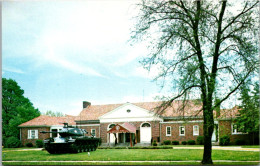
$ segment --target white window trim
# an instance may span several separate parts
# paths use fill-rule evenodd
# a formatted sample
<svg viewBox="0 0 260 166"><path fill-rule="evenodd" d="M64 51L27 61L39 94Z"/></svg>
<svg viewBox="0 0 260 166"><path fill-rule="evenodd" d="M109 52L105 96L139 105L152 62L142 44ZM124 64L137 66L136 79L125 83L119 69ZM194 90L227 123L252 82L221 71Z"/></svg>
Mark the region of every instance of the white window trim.
<svg viewBox="0 0 260 166"><path fill-rule="evenodd" d="M193 125L193 136L195 136L199 135L199 126L200 125ZM196 134L195 132L195 126L197 126L198 128L198 130Z"/></svg>
<svg viewBox="0 0 260 166"><path fill-rule="evenodd" d="M38 139L38 130L28 130L28 139ZM36 137L32 138L32 133L31 135L32 131L35 131L35 136Z"/></svg>
<svg viewBox="0 0 260 166"><path fill-rule="evenodd" d="M166 126L166 136L171 136L171 126ZM167 128L170 128L170 134L168 134L167 130L168 132Z"/></svg>
<svg viewBox="0 0 260 166"><path fill-rule="evenodd" d="M236 128L234 133L233 130L233 126L237 124L231 123L231 131L232 135L246 134L247 134L249 133L237 132L237 130Z"/></svg>
<svg viewBox="0 0 260 166"><path fill-rule="evenodd" d="M179 136L185 136L185 126L181 126L179 126ZM184 134L181 134L181 128L183 127L184 129Z"/></svg>
<svg viewBox="0 0 260 166"><path fill-rule="evenodd" d="M94 130L95 132L94 138L95 136L96 138L96 129L95 129L91 129L91 136L93 132L92 131Z"/></svg>

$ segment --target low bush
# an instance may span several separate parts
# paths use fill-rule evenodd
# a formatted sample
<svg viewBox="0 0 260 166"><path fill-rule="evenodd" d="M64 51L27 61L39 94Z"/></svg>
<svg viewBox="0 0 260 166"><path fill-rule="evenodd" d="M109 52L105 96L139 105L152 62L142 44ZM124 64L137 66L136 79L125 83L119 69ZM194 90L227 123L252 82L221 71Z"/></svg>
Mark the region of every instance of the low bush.
<svg viewBox="0 0 260 166"><path fill-rule="evenodd" d="M42 148L44 144L43 145L43 140L36 140L36 147L38 148Z"/></svg>
<svg viewBox="0 0 260 166"><path fill-rule="evenodd" d="M172 147L166 146L143 146L145 147L140 146L134 147L136 146L132 147L98 147L98 149L172 149Z"/></svg>
<svg viewBox="0 0 260 166"><path fill-rule="evenodd" d="M197 139L197 144L200 145L204 145L204 137L202 136L198 136Z"/></svg>
<svg viewBox="0 0 260 166"><path fill-rule="evenodd" d="M26 143L25 146L28 147L33 147L33 144L31 143Z"/></svg>
<svg viewBox="0 0 260 166"><path fill-rule="evenodd" d="M182 145L186 145L188 143L186 141L182 141Z"/></svg>
<svg viewBox="0 0 260 166"><path fill-rule="evenodd" d="M157 146L157 143L155 139L152 144L153 146Z"/></svg>
<svg viewBox="0 0 260 166"><path fill-rule="evenodd" d="M195 140L188 140L187 143L189 145L195 145Z"/></svg>
<svg viewBox="0 0 260 166"><path fill-rule="evenodd" d="M172 145L179 145L179 141L172 141Z"/></svg>
<svg viewBox="0 0 260 166"><path fill-rule="evenodd" d="M164 145L171 145L171 141L170 140L166 140L162 143L164 143Z"/></svg>
<svg viewBox="0 0 260 166"><path fill-rule="evenodd" d="M18 138L11 136L13 137L10 137L6 139L6 142L5 146L9 148L17 148L21 146L21 142Z"/></svg>
<svg viewBox="0 0 260 166"><path fill-rule="evenodd" d="M245 140L239 139L238 138L235 142L236 145L245 145L246 144Z"/></svg>
<svg viewBox="0 0 260 166"><path fill-rule="evenodd" d="M224 137L223 135L220 139L220 145L225 146L230 144L230 137L226 135Z"/></svg>

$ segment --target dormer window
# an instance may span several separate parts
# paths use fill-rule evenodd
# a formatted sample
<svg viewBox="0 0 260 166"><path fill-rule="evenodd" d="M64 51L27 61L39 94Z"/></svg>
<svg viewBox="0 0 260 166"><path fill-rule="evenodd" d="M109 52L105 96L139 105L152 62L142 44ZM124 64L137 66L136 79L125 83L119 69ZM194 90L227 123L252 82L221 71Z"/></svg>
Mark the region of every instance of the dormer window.
<svg viewBox="0 0 260 166"><path fill-rule="evenodd" d="M130 113L132 111L129 109L128 108L127 113Z"/></svg>

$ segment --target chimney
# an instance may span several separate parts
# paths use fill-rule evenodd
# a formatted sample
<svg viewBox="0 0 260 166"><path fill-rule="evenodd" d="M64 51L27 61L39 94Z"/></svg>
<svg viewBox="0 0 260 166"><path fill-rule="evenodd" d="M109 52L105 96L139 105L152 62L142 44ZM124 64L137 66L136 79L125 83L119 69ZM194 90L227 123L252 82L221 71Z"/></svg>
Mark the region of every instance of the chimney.
<svg viewBox="0 0 260 166"><path fill-rule="evenodd" d="M83 109L86 108L91 105L91 103L87 101L83 101Z"/></svg>

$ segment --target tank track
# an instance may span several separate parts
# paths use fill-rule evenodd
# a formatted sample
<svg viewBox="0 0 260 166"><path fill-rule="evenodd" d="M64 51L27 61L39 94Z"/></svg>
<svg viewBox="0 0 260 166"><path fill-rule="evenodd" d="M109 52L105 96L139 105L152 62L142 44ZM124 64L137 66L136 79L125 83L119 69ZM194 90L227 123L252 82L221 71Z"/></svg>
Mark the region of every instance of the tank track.
<svg viewBox="0 0 260 166"><path fill-rule="evenodd" d="M75 142L71 143L56 143L52 142L48 143L45 144L45 149L51 154L71 153L76 153L87 152L94 151L97 149L99 141L98 139L92 140L81 138L83 139L76 139Z"/></svg>

